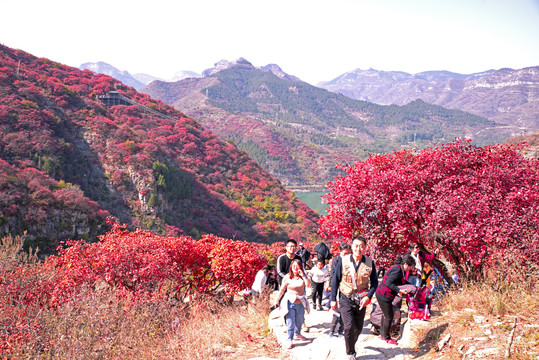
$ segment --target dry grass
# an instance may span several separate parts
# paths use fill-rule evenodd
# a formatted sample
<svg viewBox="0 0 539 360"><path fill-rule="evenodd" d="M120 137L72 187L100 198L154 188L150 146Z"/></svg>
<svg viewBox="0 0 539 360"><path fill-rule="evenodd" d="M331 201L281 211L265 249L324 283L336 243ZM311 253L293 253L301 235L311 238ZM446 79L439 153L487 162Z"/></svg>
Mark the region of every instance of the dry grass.
<svg viewBox="0 0 539 360"><path fill-rule="evenodd" d="M11 359L203 359L245 359L257 356L268 356L281 358L280 348L267 326L268 302L263 300L253 304L224 306L211 299L199 299L196 304L187 306L154 301L135 305L132 299L120 299L104 285L102 289L87 289L69 302L56 309L41 310L33 314L38 322L38 336L6 354Z"/></svg>
<svg viewBox="0 0 539 360"><path fill-rule="evenodd" d="M537 293L538 287L535 283L524 279L519 282L510 282L504 278L493 283L473 284L466 284L460 289L451 291L444 296L435 300L433 317L426 328L419 330L416 336L420 340L414 357L425 359L476 359L480 358L497 359L506 359L506 352L509 346L512 330L516 320L516 326L510 348L510 359L536 360L539 355L539 297ZM435 345L447 334L451 334L451 340L449 346L444 347L441 352L436 352Z"/></svg>
<svg viewBox="0 0 539 360"><path fill-rule="evenodd" d="M38 269L37 258L21 252L23 237L5 237L0 244L0 359L206 359L246 359L258 356L285 358L280 347L268 328L269 296L263 296L256 302L246 302L241 298L225 303L215 298L201 297L188 303L180 303L163 297L150 300L127 298L104 283L81 289L68 301L52 308L40 305L39 300L29 303L5 291L11 287L25 287L41 280L38 272L16 272L17 266L22 265L29 269Z"/></svg>

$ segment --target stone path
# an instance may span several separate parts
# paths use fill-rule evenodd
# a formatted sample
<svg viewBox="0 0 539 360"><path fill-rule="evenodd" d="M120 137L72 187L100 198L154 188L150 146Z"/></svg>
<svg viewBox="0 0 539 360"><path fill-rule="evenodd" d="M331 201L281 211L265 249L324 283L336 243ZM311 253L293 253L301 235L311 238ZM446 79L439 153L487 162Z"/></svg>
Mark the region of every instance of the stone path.
<svg viewBox="0 0 539 360"><path fill-rule="evenodd" d="M308 339L304 341L294 340L293 347L290 351L290 358L294 360L331 360L336 359L341 360L346 358L345 346L343 337L329 337L329 330L332 318L332 314L328 311L311 310L310 314L305 314L305 325L309 328L309 332L301 332ZM411 344L410 327L410 321L406 321L401 328L401 333L398 339L398 345L390 345L383 341L377 336L371 334L369 316L372 307L370 304L367 309L364 328L356 344L356 360L383 359L388 359L401 360L410 359L413 345ZM277 338L278 342L282 345L287 338L286 329L283 318L279 314L278 310L274 310L269 317L269 326ZM416 319L412 321L416 325ZM422 322L419 320L418 326Z"/></svg>

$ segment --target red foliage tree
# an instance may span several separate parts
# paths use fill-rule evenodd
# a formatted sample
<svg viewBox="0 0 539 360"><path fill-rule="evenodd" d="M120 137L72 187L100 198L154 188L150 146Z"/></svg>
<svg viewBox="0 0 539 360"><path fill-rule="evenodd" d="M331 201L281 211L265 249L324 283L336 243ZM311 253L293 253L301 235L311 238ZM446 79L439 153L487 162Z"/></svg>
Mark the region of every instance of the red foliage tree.
<svg viewBox="0 0 539 360"><path fill-rule="evenodd" d="M501 261L512 262L512 268L538 266L539 246L539 161L529 160L519 154L519 148L509 145L499 145L482 148L473 146L467 141L455 141L416 153L412 151L403 151L391 154L374 155L365 161L341 168L349 175L337 178L329 186L331 191L326 197L329 207L327 216L321 218L320 232L326 236L349 238L354 234L361 233L371 240L371 253L382 264L392 261L396 255L405 251L410 243L418 243L425 249L440 248L444 256L466 274L484 276L488 270L496 269Z"/></svg>
<svg viewBox="0 0 539 360"><path fill-rule="evenodd" d="M140 230L129 232L124 225L115 222L111 231L101 237L99 242L91 244L80 241L67 241L68 247L59 250L58 256L50 256L43 265L45 270L56 275L46 292L51 294L53 304L77 290L82 284L91 285L102 280L117 288L138 295L152 295L160 294L165 284L173 284L181 297L196 293L212 293L219 285L223 285L228 293L234 293L251 285L257 272L266 262L262 256L256 252L252 245L246 242L226 239L208 235L197 241L187 236L173 237L162 237Z"/></svg>

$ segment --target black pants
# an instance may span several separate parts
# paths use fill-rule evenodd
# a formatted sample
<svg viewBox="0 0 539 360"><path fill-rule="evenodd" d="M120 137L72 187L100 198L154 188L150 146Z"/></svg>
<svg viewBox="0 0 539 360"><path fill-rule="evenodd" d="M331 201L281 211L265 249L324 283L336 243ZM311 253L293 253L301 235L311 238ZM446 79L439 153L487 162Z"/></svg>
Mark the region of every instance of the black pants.
<svg viewBox="0 0 539 360"><path fill-rule="evenodd" d="M344 325L343 326L342 316L340 316L340 309L335 309L337 310L333 310L337 313L333 315L332 320L331 326L330 328L330 332L333 334L338 323L339 326L338 331L339 334L343 333L343 329Z"/></svg>
<svg viewBox="0 0 539 360"><path fill-rule="evenodd" d="M386 340L390 339L390 332L394 316L393 304L384 297L386 296L379 296L379 294L376 294L379 306L382 311L381 328L380 334L381 338L386 339Z"/></svg>
<svg viewBox="0 0 539 360"><path fill-rule="evenodd" d="M313 289L312 296L313 308L317 307L316 306L316 299L318 299L318 303L320 307L322 306L322 302L323 290L324 283L319 283L312 281Z"/></svg>
<svg viewBox="0 0 539 360"><path fill-rule="evenodd" d="M366 312L366 307L364 307L360 310L348 297L341 293L340 296L340 307L341 315L344 326L344 336L347 355L355 355L355 345L359 336L362 332L365 314Z"/></svg>

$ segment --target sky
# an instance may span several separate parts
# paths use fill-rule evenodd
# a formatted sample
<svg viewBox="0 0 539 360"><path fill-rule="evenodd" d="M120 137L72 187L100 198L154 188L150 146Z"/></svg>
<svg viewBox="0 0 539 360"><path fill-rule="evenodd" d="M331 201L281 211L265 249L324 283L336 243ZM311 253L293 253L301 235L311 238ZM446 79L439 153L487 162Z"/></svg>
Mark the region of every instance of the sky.
<svg viewBox="0 0 539 360"><path fill-rule="evenodd" d="M277 64L286 72L314 85L355 69L370 69L414 73L433 70L445 70L465 74L506 67L516 69L539 65L539 0L249 0L154 0L150 1L98 0L86 1L68 0L0 0L0 44L78 68L82 63L103 61L132 74L143 73L162 78L171 78L177 71L193 71L200 73L222 59L232 61L242 57L256 66Z"/></svg>

